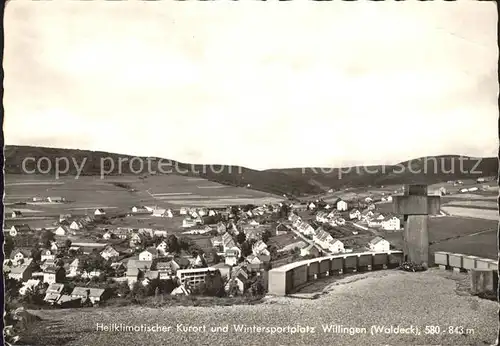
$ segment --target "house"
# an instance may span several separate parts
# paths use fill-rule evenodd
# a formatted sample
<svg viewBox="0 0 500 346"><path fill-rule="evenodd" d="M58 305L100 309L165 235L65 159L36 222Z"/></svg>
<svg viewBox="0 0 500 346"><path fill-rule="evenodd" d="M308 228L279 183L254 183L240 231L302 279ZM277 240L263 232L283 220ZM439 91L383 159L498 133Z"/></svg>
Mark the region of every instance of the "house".
<svg viewBox="0 0 500 346"><path fill-rule="evenodd" d="M316 205L312 202L307 205L307 209L312 210L314 210L316 207Z"/></svg>
<svg viewBox="0 0 500 346"><path fill-rule="evenodd" d="M361 218L361 212L357 209L352 210L349 214L349 218L352 220L356 219L360 220Z"/></svg>
<svg viewBox="0 0 500 346"><path fill-rule="evenodd" d="M348 205L346 201L342 200L338 201L336 205L336 209L340 211L346 211L348 209Z"/></svg>
<svg viewBox="0 0 500 346"><path fill-rule="evenodd" d="M110 231L106 231L103 235L102 238L106 240L108 240L114 238L115 235Z"/></svg>
<svg viewBox="0 0 500 346"><path fill-rule="evenodd" d="M176 296L181 295L187 296L191 294L191 289L186 287L185 285L181 285L177 287L169 294Z"/></svg>
<svg viewBox="0 0 500 346"><path fill-rule="evenodd" d="M205 268L181 269L177 270L176 275L181 285L186 285L190 287L196 287L205 282L207 274L217 271L211 267L207 267Z"/></svg>
<svg viewBox="0 0 500 346"><path fill-rule="evenodd" d="M79 259L77 258L73 260L69 266L69 272L68 276L70 277L79 276L83 267L83 262Z"/></svg>
<svg viewBox="0 0 500 346"><path fill-rule="evenodd" d="M321 211L316 214L316 221L321 223L325 223L328 222L328 214L325 212Z"/></svg>
<svg viewBox="0 0 500 346"><path fill-rule="evenodd" d="M316 257L319 256L322 251L316 246L314 244L310 244L300 249L300 256L303 257L308 256L312 256Z"/></svg>
<svg viewBox="0 0 500 346"><path fill-rule="evenodd" d="M241 250L237 247L234 247L230 248L226 248L224 252L225 264L231 266L233 266L237 264L241 256Z"/></svg>
<svg viewBox="0 0 500 346"><path fill-rule="evenodd" d="M101 251L100 255L106 260L113 259L111 258L117 257L120 255L118 251L116 251L113 247L108 245L109 246L106 246L104 250Z"/></svg>
<svg viewBox="0 0 500 346"><path fill-rule="evenodd" d="M14 225L11 227L9 232L10 236L15 237L19 234L27 233L31 231L29 225L25 224L20 224L18 225Z"/></svg>
<svg viewBox="0 0 500 346"><path fill-rule="evenodd" d="M62 203L66 201L67 200L63 197L56 196L54 197L47 197L46 201L47 200L50 203Z"/></svg>
<svg viewBox="0 0 500 346"><path fill-rule="evenodd" d="M222 245L224 249L224 251L229 248L233 248L236 247L236 244L233 238L230 233L226 233L222 235Z"/></svg>
<svg viewBox="0 0 500 346"><path fill-rule="evenodd" d="M12 279L24 282L29 280L32 276L33 272L33 267L32 262L33 261L29 260L21 264L9 268L10 270L8 274L8 277Z"/></svg>
<svg viewBox="0 0 500 346"><path fill-rule="evenodd" d="M376 209L376 208L375 204L372 203L367 206L367 210L368 210L372 211Z"/></svg>
<svg viewBox="0 0 500 346"><path fill-rule="evenodd" d="M226 292L230 291L230 290L232 286L236 286L238 290L239 293L243 293L246 291L248 284L249 275L247 271L242 267L238 267L234 269L233 269L229 277L229 279L225 287Z"/></svg>
<svg viewBox="0 0 500 346"><path fill-rule="evenodd" d="M57 236L67 236L71 231L69 227L67 226L61 225L55 230L54 234Z"/></svg>
<svg viewBox="0 0 500 346"><path fill-rule="evenodd" d="M252 249L252 253L257 256L263 252L263 251L267 249L267 245L261 240L260 240L253 244Z"/></svg>
<svg viewBox="0 0 500 346"><path fill-rule="evenodd" d="M324 249L328 249L330 245L330 243L334 241L334 239L330 234L320 227L316 231L313 237L313 242L318 245L322 248Z"/></svg>
<svg viewBox="0 0 500 346"><path fill-rule="evenodd" d="M46 295L45 293L44 301L48 303L53 304L59 299L63 291L65 286L61 283L51 283L46 290Z"/></svg>
<svg viewBox="0 0 500 346"><path fill-rule="evenodd" d="M386 218L386 219L382 221L382 228L385 230L400 230L401 228L401 222L399 218L397 217L389 217L391 218Z"/></svg>
<svg viewBox="0 0 500 346"><path fill-rule="evenodd" d="M468 189L468 192L474 192L478 191L478 187L472 187Z"/></svg>
<svg viewBox="0 0 500 346"><path fill-rule="evenodd" d="M302 250L302 249L307 247L308 245L307 243L301 240L295 242L294 243L288 244L278 249L278 252L288 252L296 250Z"/></svg>
<svg viewBox="0 0 500 346"><path fill-rule="evenodd" d="M372 203L373 201L374 200L370 197L367 197L364 199L365 203Z"/></svg>
<svg viewBox="0 0 500 346"><path fill-rule="evenodd" d="M191 218L185 218L184 220L183 218L182 226L183 228L187 228L196 226L196 224L197 224L195 220Z"/></svg>
<svg viewBox="0 0 500 346"><path fill-rule="evenodd" d="M374 215L373 211L369 210L364 210L361 214L362 219L366 221L372 218Z"/></svg>
<svg viewBox="0 0 500 346"><path fill-rule="evenodd" d="M290 231L289 228L281 223L279 223L276 227L275 231L276 235L277 236L281 235L286 234Z"/></svg>
<svg viewBox="0 0 500 346"><path fill-rule="evenodd" d="M75 287L71 293L71 297L76 298L80 298L83 304L87 299L89 300L94 304L101 302L104 298L105 294L105 289L85 287Z"/></svg>
<svg viewBox="0 0 500 346"><path fill-rule="evenodd" d="M81 299L73 297L69 295L63 294L61 294L55 303L56 304L61 308L77 308L81 306Z"/></svg>
<svg viewBox="0 0 500 346"><path fill-rule="evenodd" d="M334 241L330 243L330 245L328 249L331 252L335 254L340 253L344 253L345 251L344 245L343 242L337 239L334 239Z"/></svg>
<svg viewBox="0 0 500 346"><path fill-rule="evenodd" d="M22 215L21 211L15 210L14 210L11 215L12 218L18 218L22 217Z"/></svg>
<svg viewBox="0 0 500 346"><path fill-rule="evenodd" d="M154 230L153 231L153 237L164 238L166 238L168 236L168 232L166 230L162 230L156 229Z"/></svg>
<svg viewBox="0 0 500 346"><path fill-rule="evenodd" d="M148 248L139 254L139 261L152 261L160 256L157 249L153 247L149 247L151 248Z"/></svg>
<svg viewBox="0 0 500 346"><path fill-rule="evenodd" d="M187 208L183 207L181 208L180 209L179 214L182 215L187 215L188 211Z"/></svg>
<svg viewBox="0 0 500 346"><path fill-rule="evenodd" d="M43 271L43 282L46 283L52 284L53 283L58 283L62 282L65 278L66 276L65 269L62 267L50 266Z"/></svg>
<svg viewBox="0 0 500 346"><path fill-rule="evenodd" d="M265 256L256 256L252 254L248 256L245 259L248 264L247 266L249 270L254 271L260 271L264 269L265 268L265 264L268 263L267 257L266 259Z"/></svg>
<svg viewBox="0 0 500 346"><path fill-rule="evenodd" d="M157 217L167 217L166 214L167 214L167 210L162 208L154 208L152 212L152 216Z"/></svg>
<svg viewBox="0 0 500 346"><path fill-rule="evenodd" d="M370 241L368 245L370 250L372 251L379 252L386 252L390 251L390 243L386 240L380 237L376 237Z"/></svg>
<svg viewBox="0 0 500 346"><path fill-rule="evenodd" d="M109 232L111 233L119 239L127 239L130 233L130 230L125 228L118 228Z"/></svg>
<svg viewBox="0 0 500 346"><path fill-rule="evenodd" d="M382 227L383 221L378 219L379 218L368 219L368 226L374 228Z"/></svg>
<svg viewBox="0 0 500 346"><path fill-rule="evenodd" d="M75 221L74 221L70 224L69 228L72 230L73 230L77 231L82 229L83 228L83 224L79 222Z"/></svg>
<svg viewBox="0 0 500 346"><path fill-rule="evenodd" d="M106 213L104 209L100 208L99 208L94 211L94 215L106 215Z"/></svg>
<svg viewBox="0 0 500 346"><path fill-rule="evenodd" d="M18 249L11 252L10 258L14 264L16 264L20 262L28 260L31 256L30 251L29 253L28 249Z"/></svg>
<svg viewBox="0 0 500 346"><path fill-rule="evenodd" d="M142 244L144 237L142 234L137 233L133 233L130 239L129 243L130 247L136 247Z"/></svg>
<svg viewBox="0 0 500 346"><path fill-rule="evenodd" d="M55 258L55 252L49 249L42 249L41 252L41 257L40 259L42 262L48 260L54 260Z"/></svg>
<svg viewBox="0 0 500 346"><path fill-rule="evenodd" d="M134 213L149 214L151 212L147 207L141 206L134 206L131 208L131 212Z"/></svg>
<svg viewBox="0 0 500 346"><path fill-rule="evenodd" d="M216 236L212 238L211 237L211 241L212 247L217 248L215 247L223 246L223 237L221 236ZM229 233L224 233L227 234Z"/></svg>
<svg viewBox="0 0 500 346"><path fill-rule="evenodd" d="M156 247L156 249L159 255L164 256L167 254L168 250L168 243L167 245L166 241L162 240Z"/></svg>
<svg viewBox="0 0 500 346"><path fill-rule="evenodd" d="M307 223L305 222L301 222L297 228L299 232L305 235L311 236L314 235L315 232L313 227Z"/></svg>
<svg viewBox="0 0 500 346"><path fill-rule="evenodd" d="M217 214L217 212L212 209L211 208L208 212L208 216L216 216Z"/></svg>
<svg viewBox="0 0 500 346"><path fill-rule="evenodd" d="M323 249L328 250L333 253L339 253L344 252L344 247L343 243L339 240L335 239L327 232L322 229L318 229L313 239L313 241L319 246Z"/></svg>
<svg viewBox="0 0 500 346"><path fill-rule="evenodd" d="M226 232L227 230L227 229L226 225L222 222L218 222L216 226L216 230L218 234L222 234Z"/></svg>

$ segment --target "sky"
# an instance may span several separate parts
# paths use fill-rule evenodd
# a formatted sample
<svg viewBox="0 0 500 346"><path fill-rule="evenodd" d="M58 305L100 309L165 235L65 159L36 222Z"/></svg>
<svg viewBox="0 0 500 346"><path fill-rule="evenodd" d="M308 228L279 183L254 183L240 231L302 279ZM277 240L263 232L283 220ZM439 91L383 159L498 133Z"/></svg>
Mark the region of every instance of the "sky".
<svg viewBox="0 0 500 346"><path fill-rule="evenodd" d="M454 2L232 2L221 0L215 2L65 1L38 1L18 0L9 2L5 10L4 89L4 132L7 145L29 145L106 151L134 155L163 157L189 163L232 164L257 169L296 167L336 167L366 164L388 164L428 155L454 154L476 156L496 156L498 148L497 13L494 3L469 0Z"/></svg>

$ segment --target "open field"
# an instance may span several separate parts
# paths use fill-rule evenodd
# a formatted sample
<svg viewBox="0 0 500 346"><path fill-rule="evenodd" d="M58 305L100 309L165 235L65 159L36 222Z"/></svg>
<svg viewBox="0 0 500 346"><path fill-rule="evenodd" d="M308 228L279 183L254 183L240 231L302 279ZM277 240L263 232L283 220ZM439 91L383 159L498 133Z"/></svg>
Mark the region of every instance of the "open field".
<svg viewBox="0 0 500 346"><path fill-rule="evenodd" d="M57 185L42 185L16 185L6 186L6 200L11 203L18 202L27 202L27 208L51 213L60 213L72 210L82 210L100 207L128 211L133 205L155 205L166 208L178 208L183 204L194 206L198 205L202 206L213 203L237 204L262 203L267 200L272 201L277 201L283 198L270 194L243 188L226 186L200 179L194 180L184 176L169 175L153 176L143 179L136 176L110 177L103 178L84 176L77 179L70 177L62 177ZM35 196L61 196L72 202L66 203L48 203L33 205L29 201ZM6 175L6 181L14 183L25 178L20 175ZM32 181L33 176L29 176Z"/></svg>
<svg viewBox="0 0 500 346"><path fill-rule="evenodd" d="M88 345L115 344L123 346L137 345L315 345L491 345L495 341L498 319L498 303L473 297L466 293L467 275L430 270L426 272L412 273L391 270L360 274L339 280L327 288L328 293L316 299L278 298L268 298L260 305L240 306L166 308L150 308L135 306L111 308L99 308L31 311L42 318L25 337L25 342L32 345ZM460 326L474 332L463 334L428 334L414 335L392 333L370 335L369 328L373 325L425 326L439 324L442 329L446 326ZM239 324L272 327L315 327L315 333L252 333L236 332L232 327ZM110 325L114 323L132 326L146 325L172 327L171 332L105 332L96 330L97 324ZM331 324L369 329L367 333L331 333L323 331L323 326ZM189 326L206 326L207 332L177 332L177 323ZM210 327L229 325L229 332L211 332Z"/></svg>
<svg viewBox="0 0 500 346"><path fill-rule="evenodd" d="M497 258L496 239L498 224L496 220L479 219L455 217L442 217L440 218L429 218L429 230L430 252L441 251L447 251L456 252L484 257L493 259ZM402 232L386 232L382 231L386 239L399 248L402 248Z"/></svg>
<svg viewBox="0 0 500 346"><path fill-rule="evenodd" d="M498 209L484 209L474 208L466 207L468 208L457 207L453 207L443 206L441 209L450 215L455 216L475 218L480 219L493 220L498 222L499 216Z"/></svg>
<svg viewBox="0 0 500 346"><path fill-rule="evenodd" d="M490 208L498 209L498 205L496 201L494 200L487 201L481 200L460 200L458 201L454 201L447 203L446 202L446 206L460 206L477 207L478 209L485 208L487 209Z"/></svg>

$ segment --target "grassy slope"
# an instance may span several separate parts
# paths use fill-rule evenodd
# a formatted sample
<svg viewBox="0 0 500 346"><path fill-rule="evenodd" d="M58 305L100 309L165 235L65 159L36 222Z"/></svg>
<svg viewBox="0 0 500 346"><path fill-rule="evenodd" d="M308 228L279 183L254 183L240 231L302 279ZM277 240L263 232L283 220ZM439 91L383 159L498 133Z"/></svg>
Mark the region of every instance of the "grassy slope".
<svg viewBox="0 0 500 346"><path fill-rule="evenodd" d="M242 167L232 166L224 166L220 173L212 172L201 165L192 165L169 160L180 171L188 171L185 175L200 177L226 185L243 186L250 184L252 189L281 195L286 193L297 196L322 193L327 187L334 188L386 185L412 183L424 183L431 184L447 180L473 178L481 176L496 176L498 169L498 160L494 158L483 158L478 167L474 167L477 160L465 160L461 170L458 165L458 156L439 156L437 160L437 168L432 160L428 160L427 167L424 158L409 161L393 166L373 166L365 168L337 169L322 169L305 168L258 171ZM22 174L22 163L25 157L39 158L48 157L53 162L59 157L73 158L79 164L87 160L83 171L85 175L99 175L101 170L101 160L107 157L111 157L115 163L120 158L132 159L132 156L102 152L97 152L82 150L19 146L5 146L5 173ZM455 174L444 173L440 167L450 169L452 160L455 160ZM135 173L130 171L129 163L124 163L122 167L122 174ZM69 174L76 174L76 167L71 163ZM151 165L152 169L158 171L157 162L153 161ZM473 169L482 173L478 174L467 173ZM106 165L105 169L110 169L110 165ZM115 174L119 169L115 167ZM213 165L217 168L222 166Z"/></svg>

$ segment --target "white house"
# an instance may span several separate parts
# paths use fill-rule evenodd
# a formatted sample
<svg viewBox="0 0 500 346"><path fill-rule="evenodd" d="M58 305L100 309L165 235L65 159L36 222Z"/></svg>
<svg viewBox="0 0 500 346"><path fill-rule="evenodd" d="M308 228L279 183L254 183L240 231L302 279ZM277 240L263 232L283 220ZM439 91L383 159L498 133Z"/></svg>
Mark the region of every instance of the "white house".
<svg viewBox="0 0 500 346"><path fill-rule="evenodd" d="M478 187L471 187L473 188L469 188L468 191L469 192L473 192L478 191Z"/></svg>
<svg viewBox="0 0 500 346"><path fill-rule="evenodd" d="M182 227L185 228L194 227L196 225L196 221L190 218L185 218L182 223Z"/></svg>
<svg viewBox="0 0 500 346"><path fill-rule="evenodd" d="M145 250L139 254L139 261L151 261L156 258L158 257L158 251L156 248L152 247Z"/></svg>
<svg viewBox="0 0 500 346"><path fill-rule="evenodd" d="M108 240L112 238L113 237L113 233L109 231L107 231L103 234L102 238L103 236L103 239Z"/></svg>
<svg viewBox="0 0 500 346"><path fill-rule="evenodd" d="M69 227L65 226L59 226L54 233L58 236L66 236L70 231Z"/></svg>
<svg viewBox="0 0 500 346"><path fill-rule="evenodd" d="M312 210L316 208L316 205L312 202L310 203L309 203L307 208L310 210Z"/></svg>
<svg viewBox="0 0 500 346"><path fill-rule="evenodd" d="M159 208L152 210L152 216L157 217L168 217L167 214L167 210L165 209Z"/></svg>
<svg viewBox="0 0 500 346"><path fill-rule="evenodd" d="M76 221L74 221L69 225L71 226L69 226L71 230L79 230L84 227L83 226L82 224Z"/></svg>
<svg viewBox="0 0 500 346"><path fill-rule="evenodd" d="M14 237L21 233L26 233L30 231L30 229L29 225L25 224L21 225L14 225L10 228L9 232L10 236Z"/></svg>
<svg viewBox="0 0 500 346"><path fill-rule="evenodd" d="M55 260L55 254L49 249L44 249L42 250L41 251L41 257L40 259L42 262L48 260Z"/></svg>
<svg viewBox="0 0 500 346"><path fill-rule="evenodd" d="M305 222L301 222L297 228L298 231L303 234L311 236L315 234L315 231L313 227L309 224Z"/></svg>
<svg viewBox="0 0 500 346"><path fill-rule="evenodd" d="M363 200L367 203L372 203L373 201L374 200L370 197L367 197Z"/></svg>
<svg viewBox="0 0 500 346"><path fill-rule="evenodd" d="M328 222L328 214L325 212L321 211L316 214L316 221L319 222L323 223Z"/></svg>
<svg viewBox="0 0 500 346"><path fill-rule="evenodd" d="M109 260L111 258L119 256L119 252L115 250L112 246L107 246L100 254L105 260Z"/></svg>
<svg viewBox="0 0 500 346"><path fill-rule="evenodd" d="M106 215L106 213L104 209L100 208L99 208L94 211L94 215Z"/></svg>
<svg viewBox="0 0 500 346"><path fill-rule="evenodd" d="M183 207L181 208L180 209L179 214L182 215L187 215L188 211L187 208Z"/></svg>
<svg viewBox="0 0 500 346"><path fill-rule="evenodd" d="M337 210L342 211L346 211L348 209L348 205L346 201L341 200L339 201L338 201L336 206L337 208Z"/></svg>
<svg viewBox="0 0 500 346"><path fill-rule="evenodd" d="M150 212L147 207L141 206L133 206L131 209L132 213L146 213Z"/></svg>
<svg viewBox="0 0 500 346"><path fill-rule="evenodd" d="M401 223L399 218L397 217L392 217L382 221L382 228L385 230L399 230L401 227Z"/></svg>
<svg viewBox="0 0 500 346"><path fill-rule="evenodd" d="M12 218L17 218L22 217L22 215L21 211L14 210L11 215Z"/></svg>
<svg viewBox="0 0 500 346"><path fill-rule="evenodd" d="M331 242L329 247L328 248L329 251L335 254L338 253L343 253L345 252L344 243L337 239L334 239L333 242Z"/></svg>
<svg viewBox="0 0 500 346"><path fill-rule="evenodd" d="M380 252L386 252L390 251L390 243L386 240L380 237L376 237L369 242L369 248L371 251Z"/></svg>
<svg viewBox="0 0 500 346"><path fill-rule="evenodd" d="M361 212L359 210L355 209L353 210L349 213L349 217L351 220L356 219L360 220L361 218Z"/></svg>

